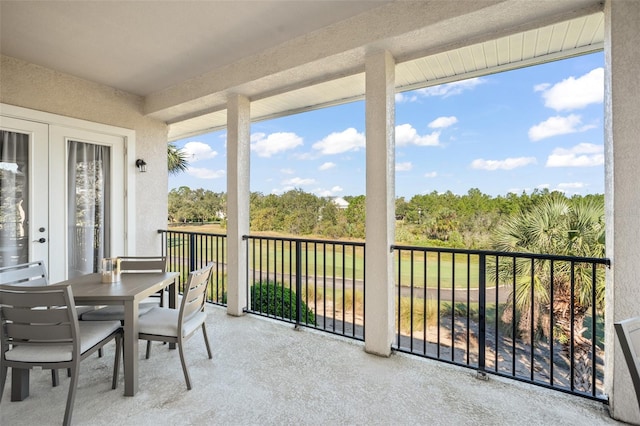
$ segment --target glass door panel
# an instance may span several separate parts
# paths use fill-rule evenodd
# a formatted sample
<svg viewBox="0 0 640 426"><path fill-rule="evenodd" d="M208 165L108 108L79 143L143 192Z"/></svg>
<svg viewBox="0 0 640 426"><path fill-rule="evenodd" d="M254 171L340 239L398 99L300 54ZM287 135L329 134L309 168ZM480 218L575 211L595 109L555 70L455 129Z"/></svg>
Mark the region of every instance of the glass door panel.
<svg viewBox="0 0 640 426"><path fill-rule="evenodd" d="M126 240L125 227L124 140L120 137L81 129L51 125L50 130L51 149L49 160L51 165L56 168L56 172L50 174L49 180L50 190L50 220L58 225L51 230L51 239L65 256L57 256L56 262L51 264L50 275L55 276L60 280L90 273L96 272L102 258L120 256L126 253L124 249Z"/></svg>
<svg viewBox="0 0 640 426"><path fill-rule="evenodd" d="M14 265L31 261L41 260L48 264L48 220L47 216L48 204L47 126L39 123L3 117L0 120L0 267Z"/></svg>
<svg viewBox="0 0 640 426"><path fill-rule="evenodd" d="M29 234L27 215L29 211L29 187L28 172L29 150L29 135L0 129L0 267L25 263L29 261L29 246L28 242Z"/></svg>
<svg viewBox="0 0 640 426"><path fill-rule="evenodd" d="M90 273L98 272L98 266L102 258L111 256L110 243L110 192L111 150L109 146L100 145L68 140L68 169L67 173L68 181L68 252L68 270L69 278Z"/></svg>

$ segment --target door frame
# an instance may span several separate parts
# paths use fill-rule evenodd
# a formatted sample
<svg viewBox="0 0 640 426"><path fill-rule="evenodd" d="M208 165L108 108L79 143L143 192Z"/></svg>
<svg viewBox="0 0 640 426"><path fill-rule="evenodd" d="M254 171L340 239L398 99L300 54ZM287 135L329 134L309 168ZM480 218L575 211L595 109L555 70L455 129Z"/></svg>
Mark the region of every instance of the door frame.
<svg viewBox="0 0 640 426"><path fill-rule="evenodd" d="M136 134L134 130L59 115L6 104L0 102L0 116L41 123L49 126L49 138L51 138L51 130L52 126L73 128L94 133L103 134L122 138L124 153L123 187L124 203L124 255L129 255L135 253L136 230L136 219L135 214L136 210L135 189L135 160ZM66 279L66 277L61 277L59 273L50 273L61 269L51 266L49 269L52 282ZM53 164L51 158L49 158L49 174L50 174L62 166ZM50 263L54 261L50 249L49 256Z"/></svg>

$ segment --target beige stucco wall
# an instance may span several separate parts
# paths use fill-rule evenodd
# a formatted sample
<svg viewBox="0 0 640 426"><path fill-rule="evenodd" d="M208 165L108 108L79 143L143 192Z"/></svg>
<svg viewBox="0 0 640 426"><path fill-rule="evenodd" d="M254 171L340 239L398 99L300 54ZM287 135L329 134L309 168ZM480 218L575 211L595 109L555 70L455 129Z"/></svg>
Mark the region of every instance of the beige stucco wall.
<svg viewBox="0 0 640 426"><path fill-rule="evenodd" d="M640 38L637 25L640 20L640 1L608 0L605 6L605 151L606 155L605 166L605 203L607 223L606 252L612 263L607 278L606 303L606 352L605 387L610 399L610 410L613 417L629 423L640 424L640 413L628 369L614 330L613 323L628 318L640 315L640 263L638 259L640 235L640 192L638 188L638 160L640 156L640 144L637 139L640 132L640 79L640 57L638 49Z"/></svg>
<svg viewBox="0 0 640 426"><path fill-rule="evenodd" d="M0 56L0 103L12 105L103 124L134 130L136 135L136 157L144 159L148 164L148 172L143 174L133 171L131 175L136 179L136 243L136 255L157 254L160 249L160 240L156 230L166 228L168 207L167 202L168 176L166 163L167 129L166 123L143 116L143 98L56 71L34 65L11 57ZM131 160L128 167L133 167Z"/></svg>

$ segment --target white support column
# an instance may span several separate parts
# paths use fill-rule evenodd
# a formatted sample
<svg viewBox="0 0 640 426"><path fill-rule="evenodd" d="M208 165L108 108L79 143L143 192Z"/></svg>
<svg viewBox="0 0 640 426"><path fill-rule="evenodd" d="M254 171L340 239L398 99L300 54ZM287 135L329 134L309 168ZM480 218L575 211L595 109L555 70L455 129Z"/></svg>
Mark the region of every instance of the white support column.
<svg viewBox="0 0 640 426"><path fill-rule="evenodd" d="M365 66L366 76L366 235L365 276L366 280L365 299L365 350L370 353L389 357L394 334L394 273L393 254L390 249L395 237L395 71L395 60L387 50L368 55Z"/></svg>
<svg viewBox="0 0 640 426"><path fill-rule="evenodd" d="M637 258L640 251L640 199L638 163L640 156L640 78L640 33L637 26L640 21L640 1L608 0L605 5L605 171L606 253L613 263L607 275L605 331L605 391L609 397L611 417L633 424L640 424L640 413L628 369L614 330L613 322L640 315L640 263Z"/></svg>
<svg viewBox="0 0 640 426"><path fill-rule="evenodd" d="M227 278L227 314L239 316L244 314L244 309L247 305L247 263L246 242L241 238L249 233L250 157L250 102L246 97L234 94L229 97L227 107L227 240L228 246L227 257L228 261Z"/></svg>

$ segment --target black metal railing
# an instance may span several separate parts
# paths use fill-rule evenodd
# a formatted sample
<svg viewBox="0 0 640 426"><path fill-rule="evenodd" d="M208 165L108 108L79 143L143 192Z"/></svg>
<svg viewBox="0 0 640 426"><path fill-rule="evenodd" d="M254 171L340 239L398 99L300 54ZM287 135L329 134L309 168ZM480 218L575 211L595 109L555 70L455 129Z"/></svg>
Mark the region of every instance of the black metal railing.
<svg viewBox="0 0 640 426"><path fill-rule="evenodd" d="M159 230L158 232L162 235L161 248L161 254L167 256L168 270L180 273L180 293L187 279L189 272L203 267L212 261L214 265L207 295L207 301L220 305L226 305L227 277L227 260L226 235L220 234L201 233L177 231Z"/></svg>
<svg viewBox="0 0 640 426"><path fill-rule="evenodd" d="M604 373L604 272L610 264L609 259L406 246L393 246L396 266L395 292L396 306L396 336L391 349L475 369L481 377L490 373L606 402L603 391ZM365 243L261 236L245 236L247 261L247 312L364 341L365 314ZM226 235L172 231L159 231L162 235L162 253L168 255L170 271L180 271L183 284L188 272L213 261L216 265L210 285L209 301L226 306Z"/></svg>
<svg viewBox="0 0 640 426"><path fill-rule="evenodd" d="M248 311L257 314L293 323L364 341L364 243L255 236L244 236L247 241L248 277L249 284L247 289Z"/></svg>
<svg viewBox="0 0 640 426"><path fill-rule="evenodd" d="M397 267L396 330L394 349L476 369L481 376L490 373L532 383L598 400L607 400L603 390L604 340L604 268L609 265L609 259L482 251L395 246Z"/></svg>

